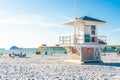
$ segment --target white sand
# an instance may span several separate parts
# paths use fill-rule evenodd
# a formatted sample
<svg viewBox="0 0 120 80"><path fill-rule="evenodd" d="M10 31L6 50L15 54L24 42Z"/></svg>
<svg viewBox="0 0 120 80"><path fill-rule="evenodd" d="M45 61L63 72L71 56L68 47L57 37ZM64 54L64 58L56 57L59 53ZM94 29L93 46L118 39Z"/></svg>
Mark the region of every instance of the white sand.
<svg viewBox="0 0 120 80"><path fill-rule="evenodd" d="M72 63L68 63L63 61L63 59L68 59L68 56L63 55L59 56L43 56L43 57L39 55L28 55L28 58L9 58L8 56L4 55L1 57L0 58L0 80L120 80L120 56L114 55L101 56L104 62L105 63L95 64L84 64L84 65Z"/></svg>

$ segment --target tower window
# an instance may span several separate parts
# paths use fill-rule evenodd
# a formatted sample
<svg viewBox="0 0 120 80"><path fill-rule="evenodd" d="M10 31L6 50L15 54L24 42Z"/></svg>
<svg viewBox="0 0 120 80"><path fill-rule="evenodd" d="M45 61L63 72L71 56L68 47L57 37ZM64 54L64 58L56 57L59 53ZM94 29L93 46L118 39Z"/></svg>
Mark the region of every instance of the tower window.
<svg viewBox="0 0 120 80"><path fill-rule="evenodd" d="M91 28L91 30L95 30L96 29L95 25L92 25Z"/></svg>
<svg viewBox="0 0 120 80"><path fill-rule="evenodd" d="M85 34L85 42L90 42L90 34Z"/></svg>
<svg viewBox="0 0 120 80"><path fill-rule="evenodd" d="M91 34L94 35L95 35L95 31L91 31Z"/></svg>
<svg viewBox="0 0 120 80"><path fill-rule="evenodd" d="M93 25L91 27L91 35L95 35L96 31L95 33L96 29L96 27L97 26Z"/></svg>

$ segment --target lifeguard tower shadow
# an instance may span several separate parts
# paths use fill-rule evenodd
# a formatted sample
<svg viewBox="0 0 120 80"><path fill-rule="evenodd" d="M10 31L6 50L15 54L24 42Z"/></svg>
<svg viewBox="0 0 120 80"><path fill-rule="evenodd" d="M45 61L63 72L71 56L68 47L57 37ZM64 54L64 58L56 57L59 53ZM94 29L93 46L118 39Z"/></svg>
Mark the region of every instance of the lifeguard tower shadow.
<svg viewBox="0 0 120 80"><path fill-rule="evenodd" d="M106 66L115 67L119 67L120 69L120 63L118 62L111 63L107 62L109 63L105 62L100 62L102 63L92 63L82 64L85 65L95 65Z"/></svg>

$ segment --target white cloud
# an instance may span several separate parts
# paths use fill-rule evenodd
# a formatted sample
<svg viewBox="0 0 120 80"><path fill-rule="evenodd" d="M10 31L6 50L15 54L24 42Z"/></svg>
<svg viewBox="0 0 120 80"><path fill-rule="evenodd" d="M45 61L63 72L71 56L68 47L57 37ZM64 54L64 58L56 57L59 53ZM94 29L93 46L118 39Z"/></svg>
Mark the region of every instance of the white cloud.
<svg viewBox="0 0 120 80"><path fill-rule="evenodd" d="M119 32L120 30L120 28L117 28L112 30L115 32Z"/></svg>
<svg viewBox="0 0 120 80"><path fill-rule="evenodd" d="M120 30L120 28L116 28L112 30L115 32L119 32Z"/></svg>
<svg viewBox="0 0 120 80"><path fill-rule="evenodd" d="M56 44L58 40L58 35L60 35L55 32L51 31L44 32L43 30L43 32L41 31L37 33L34 31L32 32L28 30L29 31L23 31L15 30L5 29L7 30L0 31L0 36L1 38L0 43L0 47L4 47L8 49L9 48L14 45L21 47L21 46L24 47L37 47L41 45L42 44L50 44L48 45Z"/></svg>
<svg viewBox="0 0 120 80"><path fill-rule="evenodd" d="M73 20L73 18L66 16L60 16L56 15L57 18L67 21L69 21Z"/></svg>
<svg viewBox="0 0 120 80"><path fill-rule="evenodd" d="M22 24L26 25L24 24L32 24L37 25L41 27L47 27L56 26L60 26L59 22L58 24L56 23L51 22L50 20L45 17L37 15L17 15L9 17L2 19L0 19L0 25L14 25L18 24L17 25Z"/></svg>
<svg viewBox="0 0 120 80"><path fill-rule="evenodd" d="M49 18L43 16L31 14L24 14L20 15L16 14L14 15L10 15L6 16L0 15L0 17L2 16L4 17L0 18L0 27L1 25L0 34L1 39L0 42L0 47L9 48L14 45L21 47L21 46L24 47L37 47L42 44L46 44L50 45L57 44L58 42L59 35L64 34L64 33L60 33L56 32L56 29L50 30L48 29L51 28L58 27L62 26L62 21L58 21L52 20ZM57 19L59 19L58 17ZM62 30L60 31L62 32Z"/></svg>

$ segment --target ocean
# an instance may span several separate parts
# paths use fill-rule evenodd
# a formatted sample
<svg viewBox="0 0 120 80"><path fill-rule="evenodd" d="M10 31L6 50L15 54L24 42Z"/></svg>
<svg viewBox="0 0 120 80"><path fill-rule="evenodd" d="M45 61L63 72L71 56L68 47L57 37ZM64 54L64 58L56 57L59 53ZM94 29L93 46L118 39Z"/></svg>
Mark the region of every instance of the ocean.
<svg viewBox="0 0 120 80"><path fill-rule="evenodd" d="M13 52L17 54L22 52L24 54L36 54L37 50L38 51L42 54L45 54L46 51L48 55L51 54L65 54L66 51L67 53L66 49L65 49L61 47L46 47L45 50L40 50L37 48L25 48L19 49L7 50L3 48L0 49L0 52L2 52L6 54L13 53Z"/></svg>
<svg viewBox="0 0 120 80"><path fill-rule="evenodd" d="M40 50L37 48L26 48L18 49L14 50L16 49L11 50L7 50L4 48L0 48L0 52L7 54L12 53L13 53L13 52L17 54L22 52L23 54L27 53L25 54L36 54L37 51L40 51L41 54L45 54L46 51L48 55L49 54L65 54L65 52L67 52L65 48L61 47L46 47L45 50ZM101 52L104 54L113 54L117 52L116 50L116 49L108 48L105 48L107 49ZM117 49L118 50L120 50L120 49Z"/></svg>

